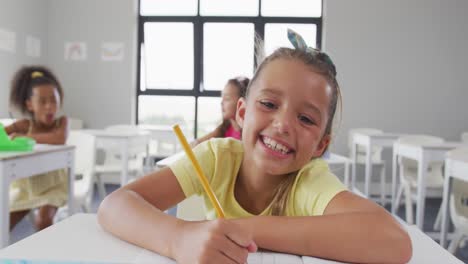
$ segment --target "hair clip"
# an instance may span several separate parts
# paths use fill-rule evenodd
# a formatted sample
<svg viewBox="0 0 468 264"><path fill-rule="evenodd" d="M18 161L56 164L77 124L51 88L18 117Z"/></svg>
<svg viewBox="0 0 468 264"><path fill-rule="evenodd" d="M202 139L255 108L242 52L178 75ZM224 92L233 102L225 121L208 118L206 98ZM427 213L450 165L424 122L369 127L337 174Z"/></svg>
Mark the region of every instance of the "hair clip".
<svg viewBox="0 0 468 264"><path fill-rule="evenodd" d="M45 75L41 72L39 71L35 71L31 73L31 77L32 79L40 77L42 77Z"/></svg>
<svg viewBox="0 0 468 264"><path fill-rule="evenodd" d="M319 57L324 61L331 66L333 74L334 75L336 75L336 71L335 66L333 62L329 56L326 53L312 47L307 46L306 42L305 41L300 34L299 34L291 29L288 28L287 31L288 38L291 43L294 47L296 49L304 50L305 51L315 56Z"/></svg>

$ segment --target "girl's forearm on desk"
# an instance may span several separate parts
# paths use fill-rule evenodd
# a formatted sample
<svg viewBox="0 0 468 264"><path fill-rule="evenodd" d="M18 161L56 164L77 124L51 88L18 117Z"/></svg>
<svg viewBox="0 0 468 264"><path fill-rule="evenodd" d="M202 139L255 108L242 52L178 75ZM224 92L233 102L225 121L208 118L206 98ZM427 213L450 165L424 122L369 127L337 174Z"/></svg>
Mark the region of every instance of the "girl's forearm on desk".
<svg viewBox="0 0 468 264"><path fill-rule="evenodd" d="M410 249L408 253L408 246L411 250L411 243L407 234L388 214L377 212L357 212L352 213L307 217L287 217L263 216L241 219L246 224L253 226L254 234L254 240L260 248L301 255L306 255L357 263L400 263L407 262L412 254Z"/></svg>
<svg viewBox="0 0 468 264"><path fill-rule="evenodd" d="M166 256L173 258L172 245L177 235L177 231L183 221L166 214L146 201L138 194L129 190L119 190L107 196L100 206L98 212L98 219L100 224L105 230L122 239L139 246L159 253Z"/></svg>
<svg viewBox="0 0 468 264"><path fill-rule="evenodd" d="M38 133L30 135L25 135L32 138L37 142L41 144L49 144L58 145L65 144L66 140L66 137L64 133L58 132L53 132L49 133Z"/></svg>

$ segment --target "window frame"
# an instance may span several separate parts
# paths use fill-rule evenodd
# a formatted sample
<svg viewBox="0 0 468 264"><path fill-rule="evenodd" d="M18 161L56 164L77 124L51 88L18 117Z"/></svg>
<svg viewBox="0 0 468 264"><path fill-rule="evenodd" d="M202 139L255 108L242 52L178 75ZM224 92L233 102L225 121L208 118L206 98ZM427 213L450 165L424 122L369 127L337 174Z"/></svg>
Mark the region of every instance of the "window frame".
<svg viewBox="0 0 468 264"><path fill-rule="evenodd" d="M323 5L323 0L322 1L322 17L266 17L260 15L261 11L261 4L262 0L258 0L259 8L259 14L256 16L200 16L200 0L198 0L198 8L196 16L151 16L141 15L140 10L140 0L138 0L138 12L137 57L136 97L136 123L139 124L139 96L191 96L195 97L194 122L194 138L196 138L198 127L198 97L221 97L221 91L205 90L201 90L201 84L203 80L203 47L204 35L203 28L205 23L252 23L254 26L254 31L263 41L265 25L270 23L289 24L316 24L316 47L320 49L322 41ZM194 81L192 89L183 90L169 89L153 89L147 86L144 91L140 90L141 70L141 47L144 43L144 25L149 22L188 22L193 24L194 29L193 33L194 43L193 47L194 51ZM257 59L254 55L254 69L257 67ZM258 52L255 50L254 54Z"/></svg>

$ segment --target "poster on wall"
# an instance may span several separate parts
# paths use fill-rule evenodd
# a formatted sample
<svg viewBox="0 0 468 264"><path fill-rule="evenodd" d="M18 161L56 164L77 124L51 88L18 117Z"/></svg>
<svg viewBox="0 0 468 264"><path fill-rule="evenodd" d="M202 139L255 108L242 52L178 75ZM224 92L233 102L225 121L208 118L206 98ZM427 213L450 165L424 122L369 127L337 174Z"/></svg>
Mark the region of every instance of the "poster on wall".
<svg viewBox="0 0 468 264"><path fill-rule="evenodd" d="M65 45L65 52L64 56L66 61L85 61L87 58L87 46L85 42L66 42Z"/></svg>
<svg viewBox="0 0 468 264"><path fill-rule="evenodd" d="M16 33L5 29L0 28L0 50L3 51L14 53L16 52Z"/></svg>
<svg viewBox="0 0 468 264"><path fill-rule="evenodd" d="M101 60L104 61L122 61L124 57L124 43L120 42L103 42L101 45Z"/></svg>
<svg viewBox="0 0 468 264"><path fill-rule="evenodd" d="M26 37L26 55L28 56L37 58L41 56L41 40L38 38L29 35L27 36Z"/></svg>

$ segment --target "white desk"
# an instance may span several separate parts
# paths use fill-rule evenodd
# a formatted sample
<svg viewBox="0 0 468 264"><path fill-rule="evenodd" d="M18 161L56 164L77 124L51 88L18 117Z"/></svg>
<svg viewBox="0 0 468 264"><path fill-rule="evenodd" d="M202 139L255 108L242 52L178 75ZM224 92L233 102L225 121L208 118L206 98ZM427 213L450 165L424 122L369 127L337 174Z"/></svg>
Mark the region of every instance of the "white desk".
<svg viewBox="0 0 468 264"><path fill-rule="evenodd" d="M36 260L103 263L176 263L171 260L118 239L102 230L98 223L94 214L77 214L69 218L10 246L0 251L0 259L32 259ZM413 257L409 263L422 264L441 264L462 263L414 226L407 227L413 246ZM310 257L303 257L285 254L271 253L259 253L249 254L248 264L262 263L295 264L293 263L322 264L341 263Z"/></svg>
<svg viewBox="0 0 468 264"><path fill-rule="evenodd" d="M352 190L355 190L356 169L357 159L357 153L358 145L364 146L366 150L365 171L365 179L364 194L366 197L370 197L370 187L372 172L372 161L371 157L372 153L372 147L392 148L393 144L402 134L388 133L379 133L375 134L359 133L360 132L353 134L352 141L352 148L351 152L352 160L352 173L351 186ZM381 190L381 200L384 204L385 200L385 190Z"/></svg>
<svg viewBox="0 0 468 264"><path fill-rule="evenodd" d="M445 142L440 144L420 145L404 144L395 142L393 146L392 171L392 213L395 214L397 206L396 204L397 182L398 165L397 161L399 157L403 157L418 161L418 166L417 193L416 216L416 225L423 231L426 191L426 185L425 178L429 162L441 161L440 162L444 161L446 152L461 145L461 143L455 142Z"/></svg>
<svg viewBox="0 0 468 264"><path fill-rule="evenodd" d="M9 193L10 183L15 180L32 176L64 168L68 169L69 182L68 191L68 206L70 215L74 213L73 195L74 173L74 146L58 145L47 145L37 144L32 152L0 152L0 233L0 248L6 247L9 243L9 228L10 224L9 213Z"/></svg>
<svg viewBox="0 0 468 264"><path fill-rule="evenodd" d="M128 166L129 156L128 151L131 144L133 140L145 140L147 145L146 154L146 158L148 158L148 146L150 138L150 132L146 131L123 131L121 132L104 130L84 129L83 132L91 134L95 136L97 140L104 144L106 142L110 142L117 143L120 147L120 152L122 164L121 177L121 185L124 186L128 181Z"/></svg>
<svg viewBox="0 0 468 264"><path fill-rule="evenodd" d="M344 182L346 186L350 189L351 189L351 185L349 177L350 169L351 164L352 166L352 160L347 157L338 154L332 153L330 153L328 157L324 157L324 160L330 165L343 165L344 167Z"/></svg>
<svg viewBox="0 0 468 264"><path fill-rule="evenodd" d="M162 144L165 143L172 145L172 149L171 151L174 155L177 151L179 144L178 140L171 126L165 125L156 125L140 124L137 128L150 132L152 138L156 143L156 147L158 154L162 154ZM184 133L187 138L188 139L193 137L184 131Z"/></svg>
<svg viewBox="0 0 468 264"><path fill-rule="evenodd" d="M448 203L449 204L450 195L452 190L452 186L453 178L457 178L464 181L468 181L468 159L456 159L448 157L445 161L445 174L443 194L442 207L442 220L440 244L443 248L445 246L447 238L449 209Z"/></svg>

